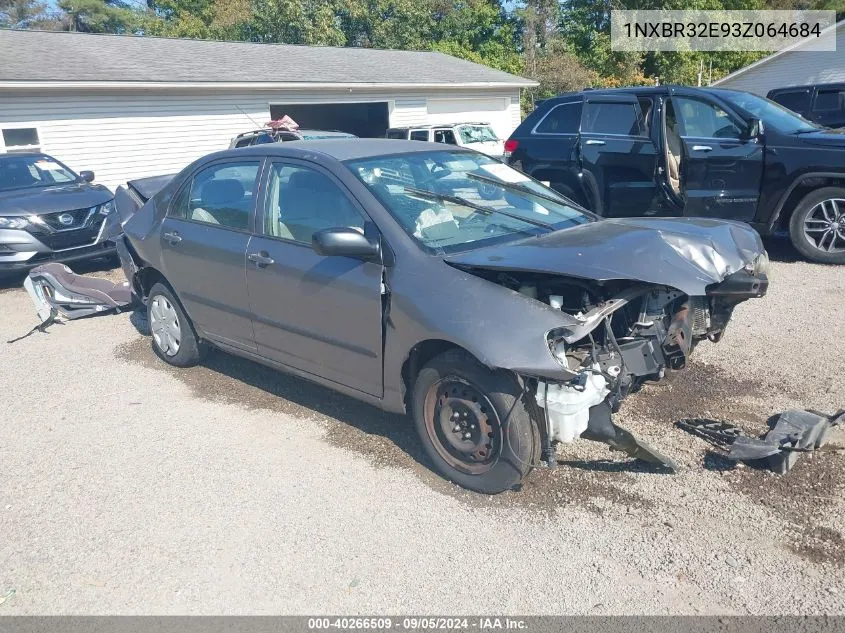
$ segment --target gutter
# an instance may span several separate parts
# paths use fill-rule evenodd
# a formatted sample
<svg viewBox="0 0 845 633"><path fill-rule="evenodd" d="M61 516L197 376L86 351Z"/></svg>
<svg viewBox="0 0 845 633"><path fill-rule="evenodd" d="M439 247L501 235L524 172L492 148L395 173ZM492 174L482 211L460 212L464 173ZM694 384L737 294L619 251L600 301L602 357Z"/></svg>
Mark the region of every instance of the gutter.
<svg viewBox="0 0 845 633"><path fill-rule="evenodd" d="M215 90L282 91L307 89L323 91L344 90L352 91L357 90L365 91L372 90L397 89L405 90L473 88L492 88L515 89L533 87L539 83L529 80L523 80L512 82L400 83L343 83L289 82L279 83L271 82L161 82L121 81L0 81L0 90L65 90L69 89L86 90L188 90L192 91Z"/></svg>

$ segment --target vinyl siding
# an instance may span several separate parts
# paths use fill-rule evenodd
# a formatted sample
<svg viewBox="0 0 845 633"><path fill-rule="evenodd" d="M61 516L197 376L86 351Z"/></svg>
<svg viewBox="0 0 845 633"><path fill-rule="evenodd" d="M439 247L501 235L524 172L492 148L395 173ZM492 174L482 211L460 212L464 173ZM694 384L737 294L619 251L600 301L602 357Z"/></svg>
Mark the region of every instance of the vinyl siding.
<svg viewBox="0 0 845 633"><path fill-rule="evenodd" d="M211 152L226 149L234 135L262 125L268 120L270 103L299 103L385 101L389 103L391 126L423 124L427 122L427 98L507 98L518 104L519 92L515 89L509 91L447 90L430 93L415 92L399 93L363 92L356 94L341 91L297 92L254 92L239 94L228 92L188 93L158 92L154 91L78 93L60 91L45 93L0 92L0 127L38 127L42 151L53 155L75 170L89 169L95 171L98 182L113 188L129 179L176 172L192 161Z"/></svg>
<svg viewBox="0 0 845 633"><path fill-rule="evenodd" d="M836 43L836 51L790 51L777 56L772 59L734 77L729 77L713 84L719 87L741 90L764 96L772 89L800 85L823 83L845 82L845 28L840 27L837 32Z"/></svg>

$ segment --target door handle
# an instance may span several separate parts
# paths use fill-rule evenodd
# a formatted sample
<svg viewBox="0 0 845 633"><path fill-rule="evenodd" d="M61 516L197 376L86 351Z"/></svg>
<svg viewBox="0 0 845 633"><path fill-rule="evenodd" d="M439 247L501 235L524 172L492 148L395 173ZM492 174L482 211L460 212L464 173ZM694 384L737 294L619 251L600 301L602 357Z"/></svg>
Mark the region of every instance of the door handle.
<svg viewBox="0 0 845 633"><path fill-rule="evenodd" d="M712 147L707 145L693 145L692 150L695 151L702 151L707 152L712 151Z"/></svg>
<svg viewBox="0 0 845 633"><path fill-rule="evenodd" d="M587 145L594 145L601 146L606 144L605 141L601 140L590 139L585 141L586 146Z"/></svg>
<svg viewBox="0 0 845 633"><path fill-rule="evenodd" d="M266 252L263 251L258 253L252 253L248 254L249 261L253 262L259 267L265 267L274 263L274 259L268 256Z"/></svg>
<svg viewBox="0 0 845 633"><path fill-rule="evenodd" d="M162 237L168 242L172 245L174 245L182 241L182 238L176 230L171 232L167 232L163 233Z"/></svg>

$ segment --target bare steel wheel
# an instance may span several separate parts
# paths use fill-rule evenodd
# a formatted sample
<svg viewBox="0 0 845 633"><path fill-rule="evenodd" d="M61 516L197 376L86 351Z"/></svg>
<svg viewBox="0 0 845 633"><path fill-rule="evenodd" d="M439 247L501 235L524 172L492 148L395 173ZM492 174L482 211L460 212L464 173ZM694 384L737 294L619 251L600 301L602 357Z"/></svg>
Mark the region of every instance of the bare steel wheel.
<svg viewBox="0 0 845 633"><path fill-rule="evenodd" d="M150 328L156 344L165 355L172 357L178 353L182 338L179 318L174 307L164 295L157 295L151 299L149 308L150 320Z"/></svg>
<svg viewBox="0 0 845 633"><path fill-rule="evenodd" d="M812 261L831 264L845 264L845 187L825 187L809 193L799 202L790 218L789 226L791 239L796 249L803 255Z"/></svg>
<svg viewBox="0 0 845 633"><path fill-rule="evenodd" d="M410 401L414 424L427 454L437 471L449 480L469 489L489 494L495 494L518 486L539 460L539 444L538 409L533 395L511 371L487 369L465 350L453 349L434 357L423 366L414 380Z"/></svg>
<svg viewBox="0 0 845 633"><path fill-rule="evenodd" d="M820 202L810 209L803 222L805 237L819 250L829 252L845 252L845 199L839 198L831 198Z"/></svg>
<svg viewBox="0 0 845 633"><path fill-rule="evenodd" d="M427 431L435 448L444 460L458 470L472 474L479 474L487 471L494 465L501 449L501 426L497 412L488 398L469 382L453 375L433 384L426 395L424 416Z"/></svg>
<svg viewBox="0 0 845 633"><path fill-rule="evenodd" d="M206 350L205 346L199 341L191 322L172 290L163 283L156 283L148 294L148 318L152 335L152 347L156 354L167 363L180 367L186 367L194 365L200 361Z"/></svg>

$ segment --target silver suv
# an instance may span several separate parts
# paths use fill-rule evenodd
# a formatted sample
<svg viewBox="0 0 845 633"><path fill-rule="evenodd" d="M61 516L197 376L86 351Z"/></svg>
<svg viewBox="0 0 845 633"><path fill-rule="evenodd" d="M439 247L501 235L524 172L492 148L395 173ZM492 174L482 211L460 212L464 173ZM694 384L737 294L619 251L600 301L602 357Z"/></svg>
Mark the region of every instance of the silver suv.
<svg viewBox="0 0 845 633"><path fill-rule="evenodd" d="M447 144L467 147L496 158L502 158L504 154L504 141L498 138L489 123L458 123L454 124L426 125L420 126L391 128L387 130L386 138L393 139L414 140Z"/></svg>

